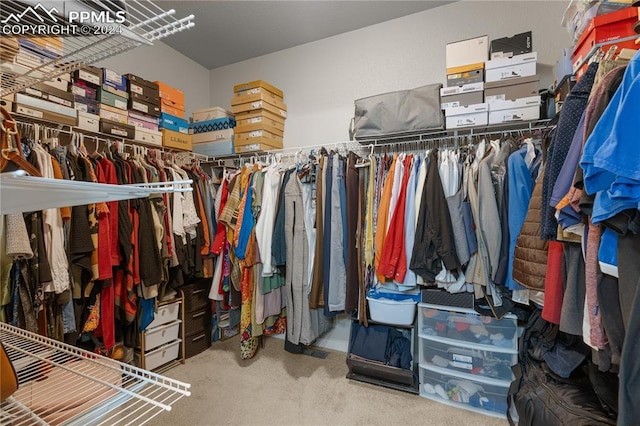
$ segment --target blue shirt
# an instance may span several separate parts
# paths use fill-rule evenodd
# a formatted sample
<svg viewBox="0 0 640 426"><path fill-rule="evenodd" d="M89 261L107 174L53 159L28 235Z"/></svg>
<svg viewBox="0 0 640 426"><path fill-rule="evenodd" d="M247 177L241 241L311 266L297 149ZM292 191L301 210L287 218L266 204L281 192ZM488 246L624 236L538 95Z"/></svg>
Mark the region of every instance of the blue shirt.
<svg viewBox="0 0 640 426"><path fill-rule="evenodd" d="M584 171L584 182L586 193L595 195L592 220L595 224L607 219L626 209L636 208L640 202L640 147L637 141L638 137L637 127L640 108L640 54L636 53L625 70L622 82L586 142L582 158L580 164Z"/></svg>

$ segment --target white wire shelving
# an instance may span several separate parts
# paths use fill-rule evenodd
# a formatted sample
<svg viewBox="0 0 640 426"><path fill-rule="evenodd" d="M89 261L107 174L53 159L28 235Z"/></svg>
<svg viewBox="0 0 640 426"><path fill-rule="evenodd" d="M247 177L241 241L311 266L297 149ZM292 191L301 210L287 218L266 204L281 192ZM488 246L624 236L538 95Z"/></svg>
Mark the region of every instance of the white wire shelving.
<svg viewBox="0 0 640 426"><path fill-rule="evenodd" d="M54 1L22 0L3 0L0 6L0 25L42 25L58 28L74 28L72 34L57 38L54 50L56 54L46 59L39 57L28 64L4 61L0 63L0 96L4 96L17 92L40 82L50 80L64 73L73 71L84 65L93 63L143 45L151 45L155 41L195 26L193 15L178 19L174 9L165 10L150 0L130 0L124 1L104 0L84 1L80 0ZM107 11L114 16L118 12L125 12L126 22L105 24L93 21L80 24L70 17L70 13L98 13ZM3 33L4 43L8 43L9 35Z"/></svg>
<svg viewBox="0 0 640 426"><path fill-rule="evenodd" d="M16 426L29 425L143 425L162 412L171 410L172 406L183 397L190 395L190 385L53 340L0 322L0 339L17 373L19 384L18 390L0 405L0 424Z"/></svg>

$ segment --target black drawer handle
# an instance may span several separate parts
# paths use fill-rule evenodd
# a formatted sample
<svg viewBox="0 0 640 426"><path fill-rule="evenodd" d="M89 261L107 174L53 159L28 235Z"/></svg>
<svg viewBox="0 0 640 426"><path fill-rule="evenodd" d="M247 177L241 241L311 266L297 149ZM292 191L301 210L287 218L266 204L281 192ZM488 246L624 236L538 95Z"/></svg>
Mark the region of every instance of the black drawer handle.
<svg viewBox="0 0 640 426"><path fill-rule="evenodd" d="M192 319L196 319L197 318L205 315L205 312L199 312L201 313L197 313L192 315Z"/></svg>
<svg viewBox="0 0 640 426"><path fill-rule="evenodd" d="M198 336L192 339L192 342L195 342L204 338L205 338L206 335L204 334L199 336Z"/></svg>

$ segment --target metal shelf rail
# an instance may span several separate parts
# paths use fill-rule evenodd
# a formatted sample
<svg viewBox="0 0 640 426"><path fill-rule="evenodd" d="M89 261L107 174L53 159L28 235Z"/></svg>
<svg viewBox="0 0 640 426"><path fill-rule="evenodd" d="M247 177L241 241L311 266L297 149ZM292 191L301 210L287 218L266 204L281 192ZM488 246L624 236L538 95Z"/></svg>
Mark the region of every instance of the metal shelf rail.
<svg viewBox="0 0 640 426"><path fill-rule="evenodd" d="M185 396L190 396L190 385L41 336L0 322L0 339L17 373L19 384L18 390L0 405L0 424L23 425L41 424L68 425L142 425L164 411L170 411L173 404Z"/></svg>
<svg viewBox="0 0 640 426"><path fill-rule="evenodd" d="M40 82L50 80L61 74L70 72L81 67L143 45L152 45L152 42L194 26L194 14L180 19L175 18L175 9L165 10L148 0L129 0L125 1L99 0L88 2L77 0L40 2L36 0L3 0L0 9L0 24L5 25L31 25L70 29L72 35L61 36L61 45L57 46L55 54L34 66L26 66L10 62L0 62L0 97L17 92ZM112 14L124 11L126 17L123 23L100 24L93 21L80 24L78 20L70 17L70 13L98 13L106 11ZM3 34L2 37L8 40L10 36ZM38 32L33 34L22 35L42 35Z"/></svg>

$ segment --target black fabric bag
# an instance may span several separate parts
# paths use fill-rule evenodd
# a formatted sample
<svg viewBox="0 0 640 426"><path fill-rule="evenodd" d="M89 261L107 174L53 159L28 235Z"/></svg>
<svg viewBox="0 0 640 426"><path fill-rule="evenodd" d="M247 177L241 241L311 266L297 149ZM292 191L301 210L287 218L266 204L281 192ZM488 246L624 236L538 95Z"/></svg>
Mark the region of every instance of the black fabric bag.
<svg viewBox="0 0 640 426"><path fill-rule="evenodd" d="M615 414L605 409L590 380L586 363L575 369L569 378L565 379L554 373L543 360L545 354L553 348L558 336L558 326L545 321L541 316L541 312L538 308L531 315L521 338L519 363L512 367L515 378L511 385L508 395L509 409L507 413L509 422L512 426L516 424L512 417L513 409L517 410L519 426L575 426L615 425Z"/></svg>

